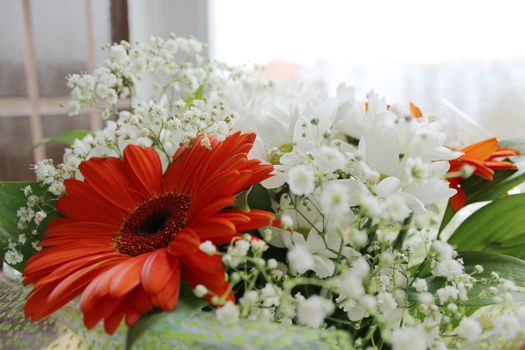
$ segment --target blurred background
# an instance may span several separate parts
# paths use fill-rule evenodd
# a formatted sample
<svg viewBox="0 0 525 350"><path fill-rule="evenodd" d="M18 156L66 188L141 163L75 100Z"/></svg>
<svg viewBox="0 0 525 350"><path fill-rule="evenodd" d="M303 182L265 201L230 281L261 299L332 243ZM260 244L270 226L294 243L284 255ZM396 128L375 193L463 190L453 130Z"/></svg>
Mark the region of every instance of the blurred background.
<svg viewBox="0 0 525 350"><path fill-rule="evenodd" d="M88 109L76 117L69 117L59 104L67 99L66 75L82 71L89 71L104 58L100 49L104 43L125 40L147 40L151 34L165 36L172 31L181 36L192 36L208 44L209 56L233 64L256 63L267 67L266 75L278 78L299 77L314 82L333 94L338 83L342 81L355 86L361 98L372 89L387 97L388 102L415 103L423 109L457 124L458 133L474 129L479 136L525 137L525 20L525 2L517 0L482 1L464 0L375 0L369 1L313 0L40 0L0 0L0 180L28 180L34 177L28 165L44 157L60 160L63 146L54 143L32 148L42 139L69 129L97 129L102 125ZM472 120L465 124L466 115Z"/></svg>

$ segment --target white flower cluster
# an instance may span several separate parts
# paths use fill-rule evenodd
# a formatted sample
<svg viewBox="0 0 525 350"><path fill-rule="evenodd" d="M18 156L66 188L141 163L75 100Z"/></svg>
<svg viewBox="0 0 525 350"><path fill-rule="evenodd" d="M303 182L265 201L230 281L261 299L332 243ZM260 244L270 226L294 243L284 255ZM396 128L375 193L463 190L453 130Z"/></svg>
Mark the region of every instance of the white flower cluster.
<svg viewBox="0 0 525 350"><path fill-rule="evenodd" d="M28 246L37 251L42 249L38 244L38 229L43 224L49 213L53 211L51 203L33 190L32 186L28 185L22 189L26 202L26 206L20 207L16 212L17 220L16 224L19 230L23 232L17 236L17 241L8 241L8 248L5 255L5 260L7 264L14 266L20 263L24 260L24 256L22 252L24 248Z"/></svg>
<svg viewBox="0 0 525 350"><path fill-rule="evenodd" d="M150 44L138 43L131 45L125 42L106 47L108 58L91 74L76 74L69 77L68 85L72 90L68 107L71 115L78 114L81 108L95 108L101 111L102 118L107 120L104 128L75 141L65 152L62 163L56 165L48 158L33 166L38 182L47 189L50 194L57 197L64 194L64 180L71 178L82 179L78 167L81 162L93 157L121 156L124 148L129 144L152 146L157 150L166 167L175 151L198 136L203 136L203 145L210 145L209 134L221 140L230 134L236 122L236 117L224 107L222 98L228 85L236 86L245 75L244 70L233 68L221 63L206 60L200 55L204 45L192 39L171 36L168 40L152 37ZM19 210L20 225L44 219L41 212L36 211L29 205ZM7 253L7 258L12 265L21 262L24 258L18 242L9 242L11 248ZM138 96L137 85L139 81L154 82L150 92L152 96L145 99ZM133 106L119 111L118 100L133 98ZM27 238L35 248L40 237L36 234ZM44 198L35 196L35 201L45 202Z"/></svg>
<svg viewBox="0 0 525 350"><path fill-rule="evenodd" d="M450 346L449 336L457 334L459 343L481 340L481 322L466 316L467 303L476 285L488 286L476 297L504 302L512 301L513 282L495 276L476 278L484 270L477 265L472 273L467 273L462 260L448 243L436 240L439 206L455 193L445 178L449 165L448 161L461 155L447 147L443 123L425 115L413 115L398 105L388 106L384 100L371 91L366 102L356 101L353 88L341 85L335 98L327 98L322 95L304 97L281 95L270 98L265 94L250 97L242 106L264 106L248 112L241 109L237 114L249 113L251 125L244 127L257 133L257 142L250 156L275 165L275 176L263 183L272 197L273 207L279 215L281 228L269 227L260 231L270 245L286 251L284 261L276 262L274 270L260 263L252 263L244 254L232 260L226 259L234 271L230 274L233 283L244 283L244 295L240 300L240 315L253 319L269 319L289 324L293 322L312 327L333 326L350 329L357 348L373 347L378 338L388 342L395 349L442 349ZM519 333L499 331L509 339Z"/></svg>
<svg viewBox="0 0 525 350"><path fill-rule="evenodd" d="M149 44L124 42L106 47L110 57L92 74L72 75L68 81L72 91L68 107L71 114L78 114L82 108L99 108L107 124L103 129L74 142L65 152L62 164L54 165L49 159L35 165L36 178L48 193L36 195L31 188L24 190L28 204L18 210L18 227L28 233L11 243L6 256L7 264L23 262L22 247L31 244L37 249L38 229L52 209L44 206L53 202L43 196L58 197L64 193L64 179L83 178L77 169L81 162L92 157L120 156L127 144L154 146L166 167L176 149L201 135L204 146L211 146L211 137L221 139L238 130L256 132L257 138L249 156L274 165L274 176L262 183L267 190L281 227L261 228L262 240L246 235L223 248L204 241L198 248L207 255L221 255L232 290L238 297L238 305L226 300L227 295L216 295L203 285L194 287L195 296L207 298L217 306L216 320L232 326L241 318L276 321L288 325L295 323L316 328L333 326L350 332L356 349L374 349L385 343L393 349L444 349L455 344L480 341L485 334L511 339L523 334L518 325L524 323L525 311L512 315L503 315L488 327L473 316L467 316L467 302L472 298L502 302L510 302L518 286L497 274L485 272L480 265L469 270L450 244L437 239L437 225L441 204L454 194L445 178L451 160L460 155L447 147L442 122L429 116L407 111L400 105L389 105L372 91L364 102L356 99L353 88L341 84L335 97L328 97L318 89L303 83L249 79L246 71L202 59L202 45L194 40L172 36L167 40L153 37ZM140 80L154 84L149 97L138 94ZM118 102L133 97L133 107L122 109Z"/></svg>
<svg viewBox="0 0 525 350"><path fill-rule="evenodd" d="M92 74L75 74L69 77L68 85L72 90L68 108L70 115L78 114L81 108L88 107L102 108L102 117L106 119L116 112L116 105L119 100L135 96L137 81L151 77L155 80L155 88L162 93L175 93L181 97L189 92L196 90L207 76L207 67L203 65L203 58L200 54L203 48L202 44L196 40L176 37L172 34L167 41L153 36L149 44L139 43L132 45L124 41L104 48L107 52L109 57ZM183 57L177 61L176 57Z"/></svg>

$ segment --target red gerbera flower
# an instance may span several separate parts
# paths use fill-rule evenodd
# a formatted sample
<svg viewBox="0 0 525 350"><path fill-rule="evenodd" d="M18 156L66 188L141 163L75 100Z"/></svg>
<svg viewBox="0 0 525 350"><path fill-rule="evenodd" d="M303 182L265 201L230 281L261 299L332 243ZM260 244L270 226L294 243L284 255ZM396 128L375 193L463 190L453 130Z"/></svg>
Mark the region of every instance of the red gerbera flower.
<svg viewBox="0 0 525 350"><path fill-rule="evenodd" d="M499 148L499 144L497 138L491 138L463 148L459 150L464 154L456 159L450 160L449 179L450 187L456 189L457 193L452 197L450 201L452 208L457 211L466 205L466 193L461 187L462 180L461 171L465 166L469 166L473 168L473 174L482 178L488 181L492 181L494 176L494 170L516 170L517 166L513 162L497 160L502 158L519 155L520 151L514 148Z"/></svg>
<svg viewBox="0 0 525 350"><path fill-rule="evenodd" d="M30 259L24 272L24 285L34 283L34 289L29 293L25 307L26 316L34 320L40 320L81 294L80 304L86 326L91 329L103 318L107 333L113 333L124 317L128 325L134 324L142 314L155 306L167 310L174 310L178 299L181 277L192 287L201 284L225 300L233 300L233 295L226 281L220 255L206 255L198 248L202 241L209 240L215 244L228 243L241 232L272 224L273 214L261 210L242 211L232 208L236 194L269 177L273 167L246 158L254 142L255 135L236 133L222 142L212 141L211 149L202 146L199 138L189 147L179 149L174 156L174 161L163 176L160 158L154 149L130 145L125 149L123 158L93 158L79 165L84 181L72 179L64 181L67 194L58 200L57 210L66 217L51 221L40 245L46 247Z"/></svg>

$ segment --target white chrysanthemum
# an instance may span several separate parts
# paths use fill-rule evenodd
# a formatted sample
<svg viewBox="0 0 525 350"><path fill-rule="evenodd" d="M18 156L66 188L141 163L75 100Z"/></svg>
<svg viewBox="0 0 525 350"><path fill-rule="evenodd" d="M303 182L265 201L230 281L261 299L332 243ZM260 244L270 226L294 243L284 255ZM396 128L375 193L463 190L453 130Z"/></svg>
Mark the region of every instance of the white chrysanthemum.
<svg viewBox="0 0 525 350"><path fill-rule="evenodd" d="M407 205L405 201L402 197L397 195L393 195L386 198L384 205L385 211L385 215L390 219L394 221L401 222L409 216L411 212L410 208Z"/></svg>
<svg viewBox="0 0 525 350"><path fill-rule="evenodd" d="M322 146L316 154L314 158L318 167L324 171L324 172L329 173L341 168L344 166L344 162L345 160L343 155L335 148L326 146Z"/></svg>
<svg viewBox="0 0 525 350"><path fill-rule="evenodd" d="M457 329L458 335L470 341L474 341L474 340L478 339L482 332L482 329L480 324L478 321L471 318L463 318L460 323Z"/></svg>
<svg viewBox="0 0 525 350"><path fill-rule="evenodd" d="M320 201L321 207L324 213L331 216L335 219L339 217L346 214L350 211L350 200L348 192L346 187L342 184L335 182L327 184L321 193L321 197Z"/></svg>
<svg viewBox="0 0 525 350"><path fill-rule="evenodd" d="M304 165L300 165L291 169L288 174L288 183L290 187L291 192L297 195L306 195L310 194L314 191L315 187L315 175L313 171L310 167Z"/></svg>
<svg viewBox="0 0 525 350"><path fill-rule="evenodd" d="M326 299L316 295L310 297L300 304L298 308L297 315L298 322L303 325L314 328L319 328L323 323L326 317L331 314L334 310L334 306L332 302Z"/></svg>
<svg viewBox="0 0 525 350"><path fill-rule="evenodd" d="M238 309L236 305L232 302L231 301L227 301L223 306L217 309L215 313L218 321L223 324L226 325L233 325L237 323L238 323L240 314Z"/></svg>

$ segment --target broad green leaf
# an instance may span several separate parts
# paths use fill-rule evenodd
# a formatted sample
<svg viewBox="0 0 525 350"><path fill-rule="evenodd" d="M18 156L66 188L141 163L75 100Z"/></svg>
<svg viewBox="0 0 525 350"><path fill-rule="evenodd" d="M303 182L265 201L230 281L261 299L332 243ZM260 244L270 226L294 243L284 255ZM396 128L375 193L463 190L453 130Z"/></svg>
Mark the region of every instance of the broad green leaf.
<svg viewBox="0 0 525 350"><path fill-rule="evenodd" d="M525 261L511 256L485 252L473 251L464 251L458 253L464 262L465 273L473 273L477 264L483 266L483 272L475 274L476 279L480 280L484 278L490 280L492 272L497 272L499 276L513 281L520 289L512 293L514 300L518 302L525 301ZM501 301L496 300L487 293L487 289L495 284L485 284L477 283L468 291L468 301L465 303L468 308L468 314L472 313L483 306L501 303ZM427 279L429 291L433 293L446 285L446 279L442 277L431 277Z"/></svg>
<svg viewBox="0 0 525 350"><path fill-rule="evenodd" d="M52 142L56 142L68 145L72 145L76 139L82 140L87 135L93 134L91 131L79 129L73 129L64 132L53 137L47 138L42 139L40 142L32 147L35 148L47 143Z"/></svg>
<svg viewBox="0 0 525 350"><path fill-rule="evenodd" d="M481 208L475 212L464 221L449 238L449 243L453 245L460 251L482 251L498 253L504 253L508 255L519 257L525 257L525 252L522 247L525 242L525 194L515 194L494 201Z"/></svg>
<svg viewBox="0 0 525 350"><path fill-rule="evenodd" d="M474 251L466 251L458 253L463 259L466 273L472 273L477 265L481 265L484 269L483 273L475 274L476 279L486 278L490 279L491 272L496 272L502 277L510 280L520 287L525 287L525 261L515 257L493 253ZM468 306L477 306L490 305L496 303L491 297L481 297L491 285L475 284L473 288L469 291L469 295ZM512 294L515 301L525 301L525 291L517 291Z"/></svg>
<svg viewBox="0 0 525 350"><path fill-rule="evenodd" d="M253 209L257 209L269 211L271 212L272 210L271 200L269 192L260 184L255 184L251 189L248 195L248 206Z"/></svg>
<svg viewBox="0 0 525 350"><path fill-rule="evenodd" d="M37 183L27 182L4 182L0 184L0 259L3 259L10 240L16 242L18 241L18 235L24 234L29 237L30 233L17 227L18 218L17 217L17 211L22 207L27 206L27 200L22 189L27 186L30 186L36 195L43 196L49 200L52 196L44 188ZM35 252L29 241L25 243L22 247L21 251L26 259ZM57 216L48 212L48 216L38 229L40 234L47 228L47 224L49 220ZM12 267L20 271L25 267L25 261L22 262Z"/></svg>
<svg viewBox="0 0 525 350"><path fill-rule="evenodd" d="M518 166L519 170L500 170L496 171L493 181L487 181L477 176L473 176L467 179L462 183L462 187L466 194L466 204L484 201L489 201L497 199L503 196L510 190L519 185L525 181L525 156L513 158L513 162ZM524 156L525 154L525 140L519 139L514 139L510 140L504 140L500 142L500 147L511 147L519 149ZM439 230L442 231L450 221L455 214L455 212L449 204L446 210Z"/></svg>

